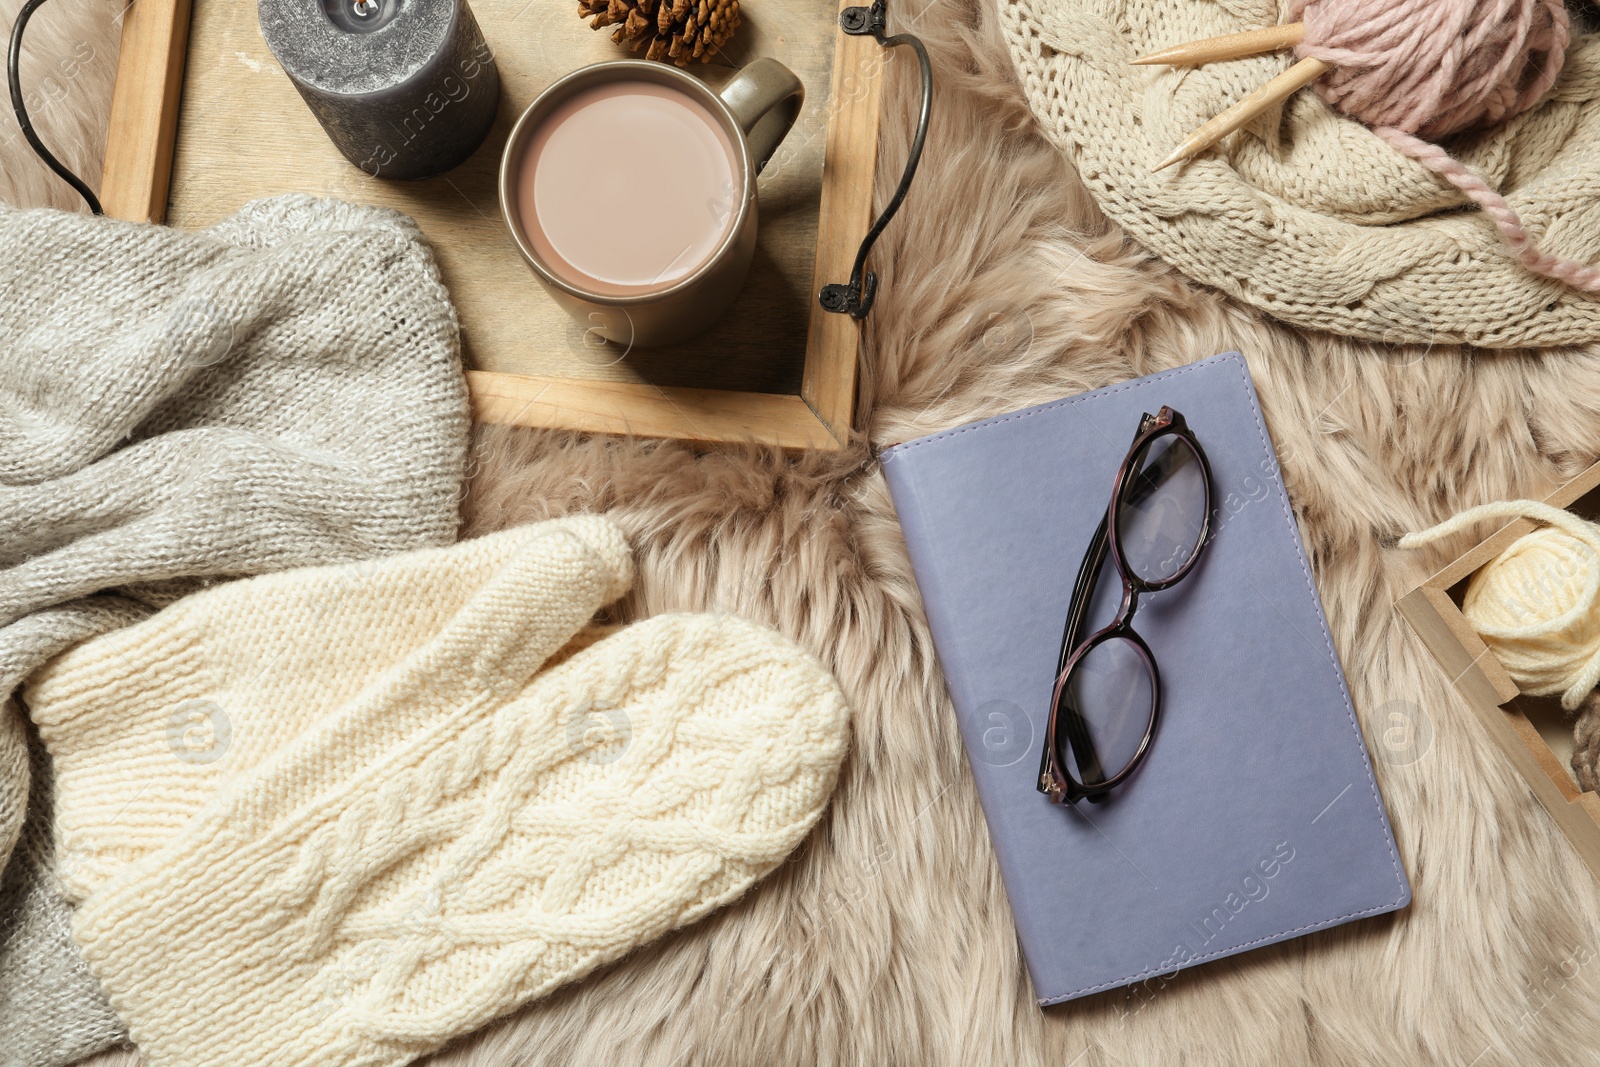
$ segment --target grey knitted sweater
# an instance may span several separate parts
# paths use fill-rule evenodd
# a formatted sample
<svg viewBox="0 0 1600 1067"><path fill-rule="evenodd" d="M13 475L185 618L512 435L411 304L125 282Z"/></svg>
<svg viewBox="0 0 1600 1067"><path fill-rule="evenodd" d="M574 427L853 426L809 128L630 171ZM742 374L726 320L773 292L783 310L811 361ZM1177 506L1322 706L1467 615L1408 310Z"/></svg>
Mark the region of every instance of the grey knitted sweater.
<svg viewBox="0 0 1600 1067"><path fill-rule="evenodd" d="M257 202L209 230L193 233L56 212L0 210L0 702L35 668L71 644L133 621L209 581L299 566L351 561L455 540L469 425L457 323L430 253L412 222L393 211L295 196ZM10 851L33 779L31 820L0 884L0 1066L53 1067L95 1052L119 1037L119 1025L69 940L69 915L49 866L48 766L29 762L14 704L0 703L0 848Z"/></svg>

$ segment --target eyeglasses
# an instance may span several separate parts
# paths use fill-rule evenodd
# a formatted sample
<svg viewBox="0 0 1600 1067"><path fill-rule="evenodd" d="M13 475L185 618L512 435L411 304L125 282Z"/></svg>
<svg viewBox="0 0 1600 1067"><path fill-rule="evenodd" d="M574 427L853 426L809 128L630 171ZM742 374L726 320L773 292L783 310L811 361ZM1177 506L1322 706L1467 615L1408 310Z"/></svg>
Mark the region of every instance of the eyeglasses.
<svg viewBox="0 0 1600 1067"><path fill-rule="evenodd" d="M1191 573L1208 539L1213 486L1209 460L1180 413L1164 406L1155 416L1145 413L1116 477L1113 495L1080 565L1064 629L1037 787L1054 803L1101 802L1141 764L1156 730L1161 704L1160 676L1154 655L1132 625L1141 595L1170 588ZM1121 604L1113 621L1084 640L1080 638L1108 549L1122 582Z"/></svg>

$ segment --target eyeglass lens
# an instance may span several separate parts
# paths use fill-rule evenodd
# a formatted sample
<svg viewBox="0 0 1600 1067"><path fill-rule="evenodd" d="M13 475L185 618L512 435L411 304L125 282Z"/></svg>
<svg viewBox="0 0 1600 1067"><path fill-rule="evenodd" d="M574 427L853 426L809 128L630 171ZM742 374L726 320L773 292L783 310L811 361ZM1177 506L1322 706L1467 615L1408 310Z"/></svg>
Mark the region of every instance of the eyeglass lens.
<svg viewBox="0 0 1600 1067"><path fill-rule="evenodd" d="M1123 562L1131 573L1148 582L1160 582L1175 576L1199 550L1205 517L1206 498L1205 479L1200 458L1184 438L1171 434L1155 438L1141 449L1135 460L1135 474L1130 478L1118 506L1117 523Z"/></svg>
<svg viewBox="0 0 1600 1067"><path fill-rule="evenodd" d="M1064 699L1060 759L1069 760L1081 784L1091 787L1118 774L1132 761L1147 730L1152 713L1153 680L1143 655L1133 642L1123 637L1110 637L1091 647L1080 659L1067 684Z"/></svg>

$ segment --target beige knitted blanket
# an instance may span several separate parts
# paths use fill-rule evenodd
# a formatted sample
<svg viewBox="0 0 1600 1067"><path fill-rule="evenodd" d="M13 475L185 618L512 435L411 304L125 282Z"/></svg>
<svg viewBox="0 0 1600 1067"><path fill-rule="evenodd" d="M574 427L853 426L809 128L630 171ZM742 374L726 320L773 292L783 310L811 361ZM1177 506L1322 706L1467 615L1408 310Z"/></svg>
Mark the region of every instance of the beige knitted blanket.
<svg viewBox="0 0 1600 1067"><path fill-rule="evenodd" d="M1278 23L1279 5L1261 0L999 0L1007 43L1031 107L1047 136L1068 155L1101 208L1147 248L1190 275L1293 325L1388 343L1466 343L1495 348L1573 344L1600 336L1600 299L1531 273L1508 254L1492 224L1449 185L1307 90L1186 165L1152 173L1151 168L1198 126L1291 64L1289 52L1190 68L1131 66L1129 59L1164 46ZM1600 250L1600 36L1578 34L1560 78L1544 104L1494 131L1449 138L1444 146L1504 194L1542 250L1593 261Z"/></svg>

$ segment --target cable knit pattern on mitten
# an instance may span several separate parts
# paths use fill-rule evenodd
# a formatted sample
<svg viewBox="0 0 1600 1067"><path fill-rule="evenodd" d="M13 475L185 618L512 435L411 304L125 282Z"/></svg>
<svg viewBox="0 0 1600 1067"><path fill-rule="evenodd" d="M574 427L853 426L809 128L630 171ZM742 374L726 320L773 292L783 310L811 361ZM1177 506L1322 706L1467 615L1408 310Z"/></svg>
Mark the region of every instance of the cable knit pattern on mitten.
<svg viewBox="0 0 1600 1067"><path fill-rule="evenodd" d="M103 880L88 883L74 932L152 1067L219 1067L241 1063L398 1066L735 898L794 849L823 811L845 752L849 717L836 683L814 659L777 634L741 620L715 616L663 616L624 628L535 673L559 641L545 597L529 594L559 573L582 581L583 570L555 570L533 550L512 556L425 644L245 772L221 780L217 792L167 842ZM91 644L29 691L46 719L65 724L97 717L113 676L146 677L137 665L168 646L127 640L111 654L107 638ZM209 628L263 628L239 609L209 618ZM91 661L106 648L103 671Z"/></svg>
<svg viewBox="0 0 1600 1067"><path fill-rule="evenodd" d="M631 562L619 530L605 519L577 516L497 533L444 549L426 549L366 563L291 571L223 585L180 601L151 619L66 653L36 675L26 691L34 720L55 761L57 862L63 882L75 900L171 838L228 780L248 772L437 636L449 621L514 567L521 606L533 621L517 654L536 665L559 648L602 606L622 594L631 580Z"/></svg>

